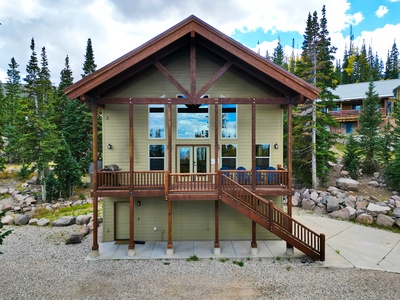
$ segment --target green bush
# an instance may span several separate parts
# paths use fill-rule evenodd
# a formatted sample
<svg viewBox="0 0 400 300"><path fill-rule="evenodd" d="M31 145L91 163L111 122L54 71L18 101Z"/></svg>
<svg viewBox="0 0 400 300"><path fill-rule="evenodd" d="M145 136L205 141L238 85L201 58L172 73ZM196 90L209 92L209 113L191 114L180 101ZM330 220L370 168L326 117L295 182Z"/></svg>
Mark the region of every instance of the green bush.
<svg viewBox="0 0 400 300"><path fill-rule="evenodd" d="M11 234L12 230L8 230L4 231L3 228L3 222L2 224L1 220L5 215L6 212L4 211L0 211L0 245L2 245L5 238L7 236L10 234ZM0 254L4 254L1 252L0 250Z"/></svg>

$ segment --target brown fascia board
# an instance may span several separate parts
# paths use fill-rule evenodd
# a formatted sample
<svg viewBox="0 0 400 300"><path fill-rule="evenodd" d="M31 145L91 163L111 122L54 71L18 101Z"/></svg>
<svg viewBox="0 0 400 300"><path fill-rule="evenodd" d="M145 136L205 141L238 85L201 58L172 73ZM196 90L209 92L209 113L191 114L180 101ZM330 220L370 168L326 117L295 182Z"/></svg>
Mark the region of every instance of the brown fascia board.
<svg viewBox="0 0 400 300"><path fill-rule="evenodd" d="M278 80L300 94L309 99L316 99L321 90L285 70L264 58L260 55L249 49L193 15L189 17L135 49L126 54L63 90L71 100L87 93L92 89L146 58L155 53L172 42L193 31L194 31L249 64L270 76Z"/></svg>

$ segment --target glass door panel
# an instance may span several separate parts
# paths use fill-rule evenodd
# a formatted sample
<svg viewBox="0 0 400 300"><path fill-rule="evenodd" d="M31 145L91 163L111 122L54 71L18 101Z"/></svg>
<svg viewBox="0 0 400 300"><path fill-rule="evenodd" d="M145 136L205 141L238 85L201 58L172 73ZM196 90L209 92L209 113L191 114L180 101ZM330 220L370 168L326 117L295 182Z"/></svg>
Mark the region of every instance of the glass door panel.
<svg viewBox="0 0 400 300"><path fill-rule="evenodd" d="M209 173L210 155L210 146L198 146L190 145L188 146L178 146L178 152L179 156L178 165L178 173Z"/></svg>
<svg viewBox="0 0 400 300"><path fill-rule="evenodd" d="M208 149L210 148L206 146L196 146L195 149L195 159L194 172L197 173L207 173L208 171L208 166L209 158L208 160L209 153Z"/></svg>
<svg viewBox="0 0 400 300"><path fill-rule="evenodd" d="M192 159L192 148L191 146L187 147L189 146L181 147L183 146L179 147L179 168L178 172L181 173L192 173L193 160Z"/></svg>

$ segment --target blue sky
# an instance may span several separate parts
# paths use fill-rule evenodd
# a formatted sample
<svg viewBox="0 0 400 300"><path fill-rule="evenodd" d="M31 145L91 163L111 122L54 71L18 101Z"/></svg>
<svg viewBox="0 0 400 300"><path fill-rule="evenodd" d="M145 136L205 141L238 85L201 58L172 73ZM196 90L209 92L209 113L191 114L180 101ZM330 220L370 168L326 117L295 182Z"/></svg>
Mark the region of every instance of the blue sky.
<svg viewBox="0 0 400 300"><path fill-rule="evenodd" d="M64 59L68 54L75 81L80 79L87 39L91 38L98 68L104 66L193 14L262 55L273 52L279 37L285 48L286 55L290 56L292 39L295 38L295 48L300 48L308 14L317 11L320 18L322 6L326 4L328 27L333 45L337 47L337 58L341 59L346 45L349 41L350 24L353 28L355 46L360 46L364 39L385 61L388 51L392 46L395 39L400 48L400 0L220 0L56 0L0 0L0 81L6 82L6 72L12 56L20 66L21 76L25 77L25 69L30 57L30 39L34 37L39 58L42 46L46 48L53 83L57 84L64 64Z"/></svg>

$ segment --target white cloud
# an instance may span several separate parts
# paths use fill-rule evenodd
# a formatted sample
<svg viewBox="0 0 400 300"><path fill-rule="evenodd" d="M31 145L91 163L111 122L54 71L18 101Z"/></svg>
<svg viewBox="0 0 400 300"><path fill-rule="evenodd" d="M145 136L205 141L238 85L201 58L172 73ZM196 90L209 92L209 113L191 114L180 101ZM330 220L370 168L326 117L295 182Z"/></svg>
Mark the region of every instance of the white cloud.
<svg viewBox="0 0 400 300"><path fill-rule="evenodd" d="M379 18L383 17L385 15L389 12L388 8L386 6L380 5L378 9L375 13L375 15Z"/></svg>
<svg viewBox="0 0 400 300"><path fill-rule="evenodd" d="M189 16L193 14L229 36L237 30L247 32L261 29L265 32L271 33L277 30L284 32L296 32L303 35L306 24L307 14L317 11L320 18L322 6L326 4L328 27L333 43L339 47L338 54L343 55L345 37L340 33L351 25L361 24L364 18L361 12L349 14L350 4L349 0L303 0L300 6L297 0L268 1L268 5L259 0L230 0L228 6L226 1L214 0L86 0L15 0L11 1L0 1L0 33L0 80L5 81L5 76L11 57L15 57L23 78L30 55L30 38L35 37L36 49L39 56L41 47L46 47L53 82L59 82L59 74L64 66L64 58L68 54L76 82L81 76L87 39L91 37L93 46L96 64L100 68L135 48ZM382 29L381 36L373 38L374 45L385 48L384 54L393 42L383 41L385 36L391 37L400 30L390 31ZM272 53L277 41L269 42L260 42L260 54L265 55L266 48ZM285 47L286 54L291 55L290 47ZM377 44L382 40L382 45Z"/></svg>

